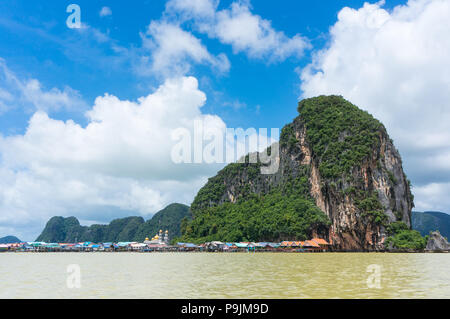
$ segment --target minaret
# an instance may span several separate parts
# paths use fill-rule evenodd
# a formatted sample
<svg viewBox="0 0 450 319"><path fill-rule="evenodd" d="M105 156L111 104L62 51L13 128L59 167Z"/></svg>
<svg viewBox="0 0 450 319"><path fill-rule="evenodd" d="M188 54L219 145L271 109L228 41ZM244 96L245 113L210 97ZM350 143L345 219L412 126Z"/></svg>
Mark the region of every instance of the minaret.
<svg viewBox="0 0 450 319"><path fill-rule="evenodd" d="M165 231L164 242L167 243L169 242L169 231L167 230Z"/></svg>
<svg viewBox="0 0 450 319"><path fill-rule="evenodd" d="M159 232L159 240L161 244L163 241L163 232L161 229Z"/></svg>

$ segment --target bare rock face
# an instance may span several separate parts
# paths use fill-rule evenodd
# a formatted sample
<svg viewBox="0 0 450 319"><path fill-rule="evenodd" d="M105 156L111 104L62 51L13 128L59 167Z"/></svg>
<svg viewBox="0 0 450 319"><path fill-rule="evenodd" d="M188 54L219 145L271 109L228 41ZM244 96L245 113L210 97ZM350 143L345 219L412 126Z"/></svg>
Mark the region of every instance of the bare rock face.
<svg viewBox="0 0 450 319"><path fill-rule="evenodd" d="M263 195L278 187L288 185L294 179L306 179L310 189L303 196L311 198L319 209L328 216L331 225L326 229L311 229L311 236L318 236L328 239L337 251L376 251L385 249L384 242L387 237L386 228L392 222L401 221L411 228L411 211L414 205L409 183L403 171L401 158L388 135L384 126L370 115L338 96L321 96L299 102L299 116L283 128L279 144L279 169L275 174L267 175L260 174L253 166L244 165L227 168L211 179L205 187L211 189L215 182L214 197L206 196L200 191L192 205L193 215L205 208L229 202L235 203L249 193Z"/></svg>
<svg viewBox="0 0 450 319"><path fill-rule="evenodd" d="M402 221L411 228L411 211L413 206L409 183L403 171L400 155L389 138L385 130L378 131L380 144L372 149L371 155L363 160L359 165L352 168L348 178L329 179L322 176L319 169L321 161L314 153L307 141L306 130L301 118L297 118L294 122L301 150L304 155L302 164L309 165L311 169L309 179L311 186L311 194L316 201L316 205L331 219L332 224L329 230L329 239L337 249L350 251L383 250L386 237L386 225L392 222ZM375 194L379 204L379 217L386 216L385 220L375 221L376 217L371 219L358 204L365 198L358 198L358 191L362 197Z"/></svg>
<svg viewBox="0 0 450 319"><path fill-rule="evenodd" d="M450 245L445 238L441 235L439 231L436 231L431 233L426 246L425 250L434 252L439 251L450 251Z"/></svg>

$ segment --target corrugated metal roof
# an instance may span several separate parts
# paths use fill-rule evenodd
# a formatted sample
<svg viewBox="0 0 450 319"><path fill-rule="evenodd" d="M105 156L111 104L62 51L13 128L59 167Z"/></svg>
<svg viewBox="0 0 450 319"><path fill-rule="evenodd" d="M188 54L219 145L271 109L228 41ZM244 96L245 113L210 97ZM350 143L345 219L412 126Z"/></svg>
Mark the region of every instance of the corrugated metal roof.
<svg viewBox="0 0 450 319"><path fill-rule="evenodd" d="M309 240L305 241L305 242L303 246L305 247L309 247L320 248L320 245L313 241Z"/></svg>
<svg viewBox="0 0 450 319"><path fill-rule="evenodd" d="M320 245L329 245L329 244L325 239L317 238L313 238L312 241L313 241Z"/></svg>

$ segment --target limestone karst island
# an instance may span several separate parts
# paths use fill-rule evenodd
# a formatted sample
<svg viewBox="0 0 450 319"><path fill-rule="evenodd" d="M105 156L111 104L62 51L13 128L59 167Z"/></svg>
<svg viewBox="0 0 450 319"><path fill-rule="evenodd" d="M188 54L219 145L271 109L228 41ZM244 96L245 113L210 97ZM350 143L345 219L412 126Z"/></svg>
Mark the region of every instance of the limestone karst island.
<svg viewBox="0 0 450 319"><path fill-rule="evenodd" d="M241 251L302 252L351 251L355 252L386 251L402 252L448 251L450 246L446 240L439 232L423 237L419 231L412 229L412 211L414 200L411 190L411 183L403 171L401 158L383 124L367 113L339 96L321 96L300 101L298 105L299 116L282 129L279 145L279 170L274 174L261 174L261 163L243 163L230 164L209 180L198 193L190 207L180 204L172 204L146 222L141 216L115 220L108 225L81 226L76 218L56 217L49 221L45 229L35 242L10 244L2 249L25 251L139 251L143 252L162 251L213 251L232 252ZM171 238L169 242L169 227Z"/></svg>

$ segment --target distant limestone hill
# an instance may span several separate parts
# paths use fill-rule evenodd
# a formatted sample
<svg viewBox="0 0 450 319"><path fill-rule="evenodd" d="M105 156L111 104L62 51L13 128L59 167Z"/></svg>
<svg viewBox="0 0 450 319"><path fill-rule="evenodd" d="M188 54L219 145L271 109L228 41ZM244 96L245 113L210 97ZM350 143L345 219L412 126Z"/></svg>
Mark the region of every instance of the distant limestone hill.
<svg viewBox="0 0 450 319"><path fill-rule="evenodd" d="M440 234L450 240L450 215L445 213L428 211L429 212L418 212L412 211L412 228L420 232L422 236L428 235L432 232L438 230Z"/></svg>
<svg viewBox="0 0 450 319"><path fill-rule="evenodd" d="M36 241L49 242L83 242L87 241L94 242L113 242L144 241L146 237L153 237L160 229L169 230L170 238L178 237L181 234L180 229L181 222L184 218L191 219L189 206L174 203L168 206L155 214L150 220L146 221L141 217L129 217L113 220L107 225L101 225L81 226L77 218L73 217L53 217L47 223L43 231Z"/></svg>
<svg viewBox="0 0 450 319"><path fill-rule="evenodd" d="M14 236L5 236L7 237L0 238L0 244L5 244L20 243L21 241L21 240Z"/></svg>
<svg viewBox="0 0 450 319"><path fill-rule="evenodd" d="M416 237L420 233L410 233L413 201L409 182L403 170L401 158L383 124L369 114L339 96L321 96L300 101L298 105L299 116L282 129L279 144L279 170L274 174L261 174L262 163L231 163L210 180L198 193L191 206L193 221L183 227L183 241L264 241L303 240L317 236L329 240L337 251L376 251L385 249L384 241L398 232ZM271 154L274 144L267 152Z"/></svg>

